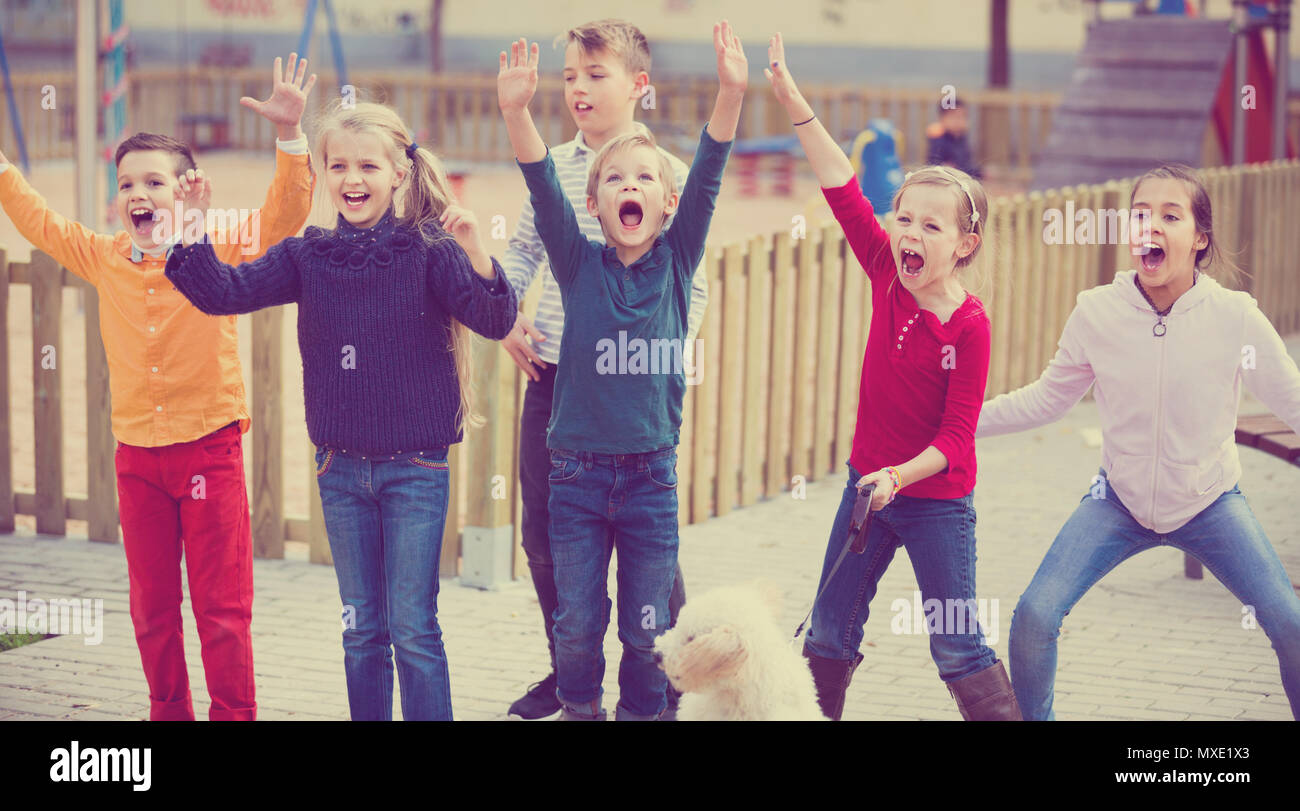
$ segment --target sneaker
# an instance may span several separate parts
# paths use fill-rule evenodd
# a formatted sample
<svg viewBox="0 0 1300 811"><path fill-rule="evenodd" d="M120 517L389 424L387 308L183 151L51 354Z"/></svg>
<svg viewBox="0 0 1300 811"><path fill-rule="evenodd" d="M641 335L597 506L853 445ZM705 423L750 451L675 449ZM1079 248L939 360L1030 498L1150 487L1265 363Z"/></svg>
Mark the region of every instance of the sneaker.
<svg viewBox="0 0 1300 811"><path fill-rule="evenodd" d="M540 682L531 685L526 694L511 705L507 714L512 718L523 720L546 720L559 713L562 707L556 695L557 674L553 671Z"/></svg>

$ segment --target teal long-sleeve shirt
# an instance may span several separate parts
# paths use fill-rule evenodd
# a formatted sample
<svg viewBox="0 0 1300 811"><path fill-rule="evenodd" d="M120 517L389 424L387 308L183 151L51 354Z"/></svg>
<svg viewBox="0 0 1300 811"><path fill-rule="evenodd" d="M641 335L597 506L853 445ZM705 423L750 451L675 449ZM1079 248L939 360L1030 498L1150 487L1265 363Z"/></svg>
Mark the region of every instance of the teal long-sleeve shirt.
<svg viewBox="0 0 1300 811"><path fill-rule="evenodd" d="M693 275L699 265L731 143L714 141L705 127L671 227L655 238L652 248L632 265L624 266L613 247L598 244L583 236L549 154L539 162L519 164L530 193L537 231L545 247L566 313L547 440L548 448L608 454L646 453L678 444L686 376L682 362Z"/></svg>

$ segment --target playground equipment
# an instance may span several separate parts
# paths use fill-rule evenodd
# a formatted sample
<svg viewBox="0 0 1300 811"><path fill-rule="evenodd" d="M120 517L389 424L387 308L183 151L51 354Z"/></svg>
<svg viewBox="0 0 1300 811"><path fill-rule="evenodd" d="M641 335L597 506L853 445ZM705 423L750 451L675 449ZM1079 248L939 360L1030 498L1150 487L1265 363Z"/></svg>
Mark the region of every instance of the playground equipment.
<svg viewBox="0 0 1300 811"><path fill-rule="evenodd" d="M863 192L876 212L888 212L892 207L893 196L904 180L904 174L897 154L902 151L902 137L890 121L883 119L873 119L865 130L857 136L849 153L856 177Z"/></svg>
<svg viewBox="0 0 1300 811"><path fill-rule="evenodd" d="M30 168L27 153L26 144L19 111L17 105L10 72L4 48L2 35L0 38L0 74L2 74L10 120L12 122L18 153L19 164L24 172L28 172Z"/></svg>
<svg viewBox="0 0 1300 811"><path fill-rule="evenodd" d="M116 165L113 159L117 147L125 137L127 112L126 99L128 85L125 68L125 44L129 29L124 20L123 0L108 0L110 31L104 43L103 50L106 55L105 83L106 87L101 99L105 112L105 142L104 157L107 167L108 179L105 211L110 224L116 224L117 208L112 204L116 194L117 184Z"/></svg>
<svg viewBox="0 0 1300 811"><path fill-rule="evenodd" d="M1157 13L1128 19L1100 20L1097 1L1092 0L1093 18L1070 85L1055 115L1049 140L1035 162L1031 188L1037 190L1136 175L1161 162L1176 161L1195 166L1204 165L1209 123L1214 122L1219 148L1235 164L1296 154L1285 137L1290 0L1275 0L1251 19L1249 3L1234 1L1234 20L1211 20ZM1276 68L1270 69L1264 48L1263 31L1268 26L1274 30Z"/></svg>
<svg viewBox="0 0 1300 811"><path fill-rule="evenodd" d="M741 195L745 197L759 196L764 173L771 177L773 194L784 197L793 196L794 163L801 150L797 135L779 135L738 140L732 151L732 160L738 179Z"/></svg>

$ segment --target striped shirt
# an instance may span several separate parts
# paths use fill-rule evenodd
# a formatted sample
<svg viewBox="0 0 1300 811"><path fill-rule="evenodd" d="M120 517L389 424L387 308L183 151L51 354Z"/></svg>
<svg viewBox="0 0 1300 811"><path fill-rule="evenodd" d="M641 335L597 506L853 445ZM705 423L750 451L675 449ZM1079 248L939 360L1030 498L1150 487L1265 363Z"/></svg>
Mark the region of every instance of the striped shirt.
<svg viewBox="0 0 1300 811"><path fill-rule="evenodd" d="M526 197L517 227L509 242L503 265L507 278L521 301L539 270L543 270L542 291L533 325L546 336L546 341L533 345L537 354L547 364L558 364L564 316L559 287L549 267L544 246L536 230L531 199ZM598 220L587 211L586 190L590 165L597 152L586 144L583 134L580 130L574 139L550 150L562 189L573 207L582 235L604 245L604 237ZM708 292L706 273L701 269L694 274L688 317L686 349L692 348L707 306ZM684 162L660 147L659 151L666 156L674 169L678 195L684 190L688 167ZM643 132L646 128L638 121L635 126ZM670 217L665 226L665 230L673 223Z"/></svg>

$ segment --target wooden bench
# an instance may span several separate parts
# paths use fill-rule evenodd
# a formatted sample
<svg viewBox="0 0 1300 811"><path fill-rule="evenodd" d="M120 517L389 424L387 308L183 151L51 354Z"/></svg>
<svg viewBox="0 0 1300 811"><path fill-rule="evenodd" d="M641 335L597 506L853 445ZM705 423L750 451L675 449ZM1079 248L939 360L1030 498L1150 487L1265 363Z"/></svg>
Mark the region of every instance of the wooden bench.
<svg viewBox="0 0 1300 811"><path fill-rule="evenodd" d="M1272 414L1239 415L1234 438L1238 444L1256 448L1300 466L1300 436L1284 422ZM1196 579L1203 578L1202 564L1190 554L1184 553L1184 571L1186 577Z"/></svg>

